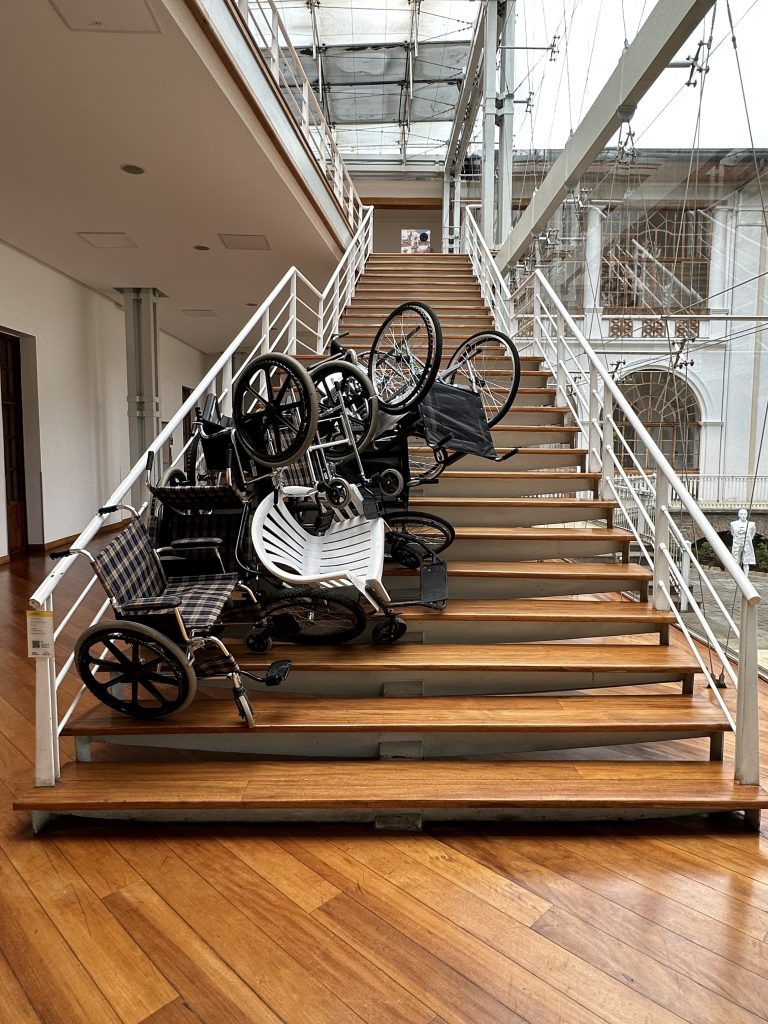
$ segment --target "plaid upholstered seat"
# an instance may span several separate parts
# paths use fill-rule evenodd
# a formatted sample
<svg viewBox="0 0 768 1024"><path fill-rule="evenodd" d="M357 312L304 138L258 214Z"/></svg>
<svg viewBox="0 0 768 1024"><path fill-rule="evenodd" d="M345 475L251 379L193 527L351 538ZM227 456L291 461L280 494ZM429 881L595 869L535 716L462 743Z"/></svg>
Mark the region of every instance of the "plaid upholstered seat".
<svg viewBox="0 0 768 1024"><path fill-rule="evenodd" d="M180 601L179 610L187 631L205 632L218 620L224 605L238 582L235 574L188 577L168 580L152 547L145 527L137 520L133 520L108 546L94 556L94 569L117 611L126 616L151 614L155 611L167 610L167 603ZM141 604L141 608L130 609L137 602Z"/></svg>

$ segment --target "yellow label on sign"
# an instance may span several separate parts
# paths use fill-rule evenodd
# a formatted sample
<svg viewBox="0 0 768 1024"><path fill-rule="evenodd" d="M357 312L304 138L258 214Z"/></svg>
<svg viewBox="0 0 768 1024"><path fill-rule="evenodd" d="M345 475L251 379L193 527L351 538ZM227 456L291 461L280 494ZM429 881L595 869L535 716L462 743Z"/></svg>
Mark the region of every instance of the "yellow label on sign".
<svg viewBox="0 0 768 1024"><path fill-rule="evenodd" d="M38 658L54 656L54 641L53 612L49 610L27 610L27 620L28 657Z"/></svg>

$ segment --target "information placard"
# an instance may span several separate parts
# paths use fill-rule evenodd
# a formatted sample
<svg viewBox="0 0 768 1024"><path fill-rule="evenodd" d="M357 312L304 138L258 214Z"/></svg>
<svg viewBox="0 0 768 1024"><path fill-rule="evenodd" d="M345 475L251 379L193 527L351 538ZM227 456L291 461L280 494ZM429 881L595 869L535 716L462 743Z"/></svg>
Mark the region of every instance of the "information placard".
<svg viewBox="0 0 768 1024"><path fill-rule="evenodd" d="M28 658L54 657L54 643L53 610L27 610L27 617Z"/></svg>

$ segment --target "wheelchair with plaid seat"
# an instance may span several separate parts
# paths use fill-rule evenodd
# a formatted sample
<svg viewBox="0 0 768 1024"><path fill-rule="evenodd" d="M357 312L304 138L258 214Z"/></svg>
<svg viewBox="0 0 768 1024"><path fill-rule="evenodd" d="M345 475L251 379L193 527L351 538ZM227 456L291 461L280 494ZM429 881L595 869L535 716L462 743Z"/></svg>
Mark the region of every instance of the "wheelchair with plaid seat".
<svg viewBox="0 0 768 1024"><path fill-rule="evenodd" d="M103 516L123 508L133 514L129 524L107 545L94 555L86 549L73 548L51 554L55 559L78 553L88 558L111 603L115 618L94 623L79 636L75 649L74 662L86 688L102 702L117 711L142 719L160 719L188 707L195 697L198 679L225 678L232 686L233 698L240 718L251 728L254 724L254 714L243 678L271 686L281 683L292 667L289 659L272 662L263 678L243 670L216 631L222 620L223 609L236 589L243 591L247 599L256 604L255 595L233 574L222 573L168 578L157 552L153 549L146 529L131 505L115 505L98 510Z"/></svg>

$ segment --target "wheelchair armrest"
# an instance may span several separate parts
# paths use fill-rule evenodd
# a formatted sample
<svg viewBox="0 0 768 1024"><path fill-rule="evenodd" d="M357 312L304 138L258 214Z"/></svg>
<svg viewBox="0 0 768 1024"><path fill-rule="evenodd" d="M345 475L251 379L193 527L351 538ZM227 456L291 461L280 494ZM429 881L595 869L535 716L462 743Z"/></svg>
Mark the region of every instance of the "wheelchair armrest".
<svg viewBox="0 0 768 1024"><path fill-rule="evenodd" d="M188 549L192 550L208 548L219 548L223 543L223 539L218 537L196 537L194 538L185 538L172 541L170 547L171 552L181 551ZM166 547L163 551L168 551Z"/></svg>
<svg viewBox="0 0 768 1024"><path fill-rule="evenodd" d="M180 607L182 603L180 598L168 598L161 595L156 597L139 598L122 605L122 610L126 612L147 611L158 611L171 610Z"/></svg>

